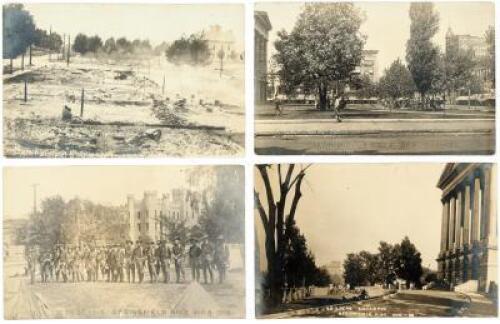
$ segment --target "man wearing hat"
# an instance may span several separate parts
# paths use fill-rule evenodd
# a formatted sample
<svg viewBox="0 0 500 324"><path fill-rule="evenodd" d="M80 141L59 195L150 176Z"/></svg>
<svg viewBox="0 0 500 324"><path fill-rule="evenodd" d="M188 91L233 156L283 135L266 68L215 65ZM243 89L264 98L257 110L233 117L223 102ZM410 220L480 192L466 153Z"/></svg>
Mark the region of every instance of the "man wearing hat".
<svg viewBox="0 0 500 324"><path fill-rule="evenodd" d="M197 239L193 237L190 240L190 245L188 255L189 253L189 262L191 270L191 275L192 281L196 281L199 282L200 276L200 263L201 249L198 244L199 244Z"/></svg>
<svg viewBox="0 0 500 324"><path fill-rule="evenodd" d="M224 243L224 238L221 234L217 239L214 249L214 263L216 267L218 273L219 279L219 283L223 283L225 279L226 273L226 269L229 258L229 251L228 246Z"/></svg>
<svg viewBox="0 0 500 324"><path fill-rule="evenodd" d="M172 248L172 252L176 274L176 282L179 284L180 280L181 272L183 275L184 271L182 267L182 262L184 251L182 250L184 250L181 244L180 243L180 238L176 237L174 241L174 244Z"/></svg>
<svg viewBox="0 0 500 324"><path fill-rule="evenodd" d="M137 271L138 275L139 283L142 283L144 278L144 270L145 256L145 252L143 247L141 243L141 241L137 240L136 242L136 246L133 253L133 257L135 262L135 267Z"/></svg>
<svg viewBox="0 0 500 324"><path fill-rule="evenodd" d="M127 279L129 283L134 283L135 281L135 264L133 259L133 255L134 249L133 243L130 239L126 241L125 252L125 270Z"/></svg>
<svg viewBox="0 0 500 324"><path fill-rule="evenodd" d="M156 263L155 248L154 243L155 242L151 241L148 248L147 247L146 256L148 269L150 280L151 283L155 283L157 281L155 265Z"/></svg>
<svg viewBox="0 0 500 324"><path fill-rule="evenodd" d="M158 264L158 279L160 271L163 275L164 281L164 283L168 283L170 278L169 271L169 263L171 256L171 252L169 248L167 247L166 242L165 240L159 240L157 243L156 255Z"/></svg>
<svg viewBox="0 0 500 324"><path fill-rule="evenodd" d="M208 235L203 238L203 242L201 245L201 267L203 270L204 283L207 284L207 271L210 277L210 282L212 285L213 281L213 274L211 266L212 266L213 258L213 248L211 244L208 239Z"/></svg>

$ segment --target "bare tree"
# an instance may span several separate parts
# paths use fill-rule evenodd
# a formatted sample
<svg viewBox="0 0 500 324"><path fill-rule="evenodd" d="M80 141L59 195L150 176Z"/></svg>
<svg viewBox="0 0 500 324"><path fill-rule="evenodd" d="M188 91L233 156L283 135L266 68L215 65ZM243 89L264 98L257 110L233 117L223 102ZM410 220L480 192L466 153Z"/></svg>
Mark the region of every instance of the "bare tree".
<svg viewBox="0 0 500 324"><path fill-rule="evenodd" d="M255 200L255 206L257 209L264 228L265 236L265 247L267 262L267 281L269 285L272 303L279 303L282 295L282 288L285 280L284 275L284 266L285 252L287 244L285 234L286 228L286 224L293 224L298 204L302 195L301 188L306 172L310 165L303 167L296 171L296 167L293 163L286 166L279 164L275 166L271 165L257 165L256 167L260 175L264 185L267 203L268 204L264 206L256 189L254 192ZM278 184L278 189L275 194L269 172L273 172L277 172ZM291 197L291 201L287 209L287 198ZM293 192L293 196L288 195Z"/></svg>

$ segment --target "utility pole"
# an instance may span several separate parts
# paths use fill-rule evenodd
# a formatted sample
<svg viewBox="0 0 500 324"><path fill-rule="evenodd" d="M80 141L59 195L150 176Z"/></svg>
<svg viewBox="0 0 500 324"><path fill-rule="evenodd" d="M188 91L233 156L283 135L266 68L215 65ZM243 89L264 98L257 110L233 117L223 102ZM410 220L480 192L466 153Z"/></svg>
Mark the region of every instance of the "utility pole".
<svg viewBox="0 0 500 324"><path fill-rule="evenodd" d="M40 185L35 183L36 184L32 184L34 196L33 207L33 214L36 215L37 211L37 187Z"/></svg>
<svg viewBox="0 0 500 324"><path fill-rule="evenodd" d="M70 61L70 56L71 44L70 35L68 35L68 42L67 57L67 65L69 65Z"/></svg>
<svg viewBox="0 0 500 324"><path fill-rule="evenodd" d="M80 117L83 118L84 110L84 100L85 102L84 88L82 88L81 95L81 110Z"/></svg>

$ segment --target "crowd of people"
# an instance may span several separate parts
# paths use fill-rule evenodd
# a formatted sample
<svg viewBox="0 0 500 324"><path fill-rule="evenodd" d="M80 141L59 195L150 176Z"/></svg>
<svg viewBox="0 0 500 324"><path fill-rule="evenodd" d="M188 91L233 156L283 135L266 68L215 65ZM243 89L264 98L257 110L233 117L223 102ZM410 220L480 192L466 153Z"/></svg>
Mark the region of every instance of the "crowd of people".
<svg viewBox="0 0 500 324"><path fill-rule="evenodd" d="M215 270L218 275L218 283L224 283L229 260L229 249L221 235L216 240L210 241L207 236L201 239L191 238L188 245L181 244L180 238L176 238L171 246L164 240L159 240L155 243L138 240L135 243L128 239L124 244L118 244L101 246L86 244L73 245L55 244L52 248L41 251L36 246L27 247L26 251L27 271L33 284L36 280L36 273L39 273L41 282L92 282L99 281L114 282L143 283L148 275L151 283L161 282L169 283L171 267L175 270L175 283L187 282L185 269L190 268L190 280L200 282L202 278L204 284L214 284Z"/></svg>

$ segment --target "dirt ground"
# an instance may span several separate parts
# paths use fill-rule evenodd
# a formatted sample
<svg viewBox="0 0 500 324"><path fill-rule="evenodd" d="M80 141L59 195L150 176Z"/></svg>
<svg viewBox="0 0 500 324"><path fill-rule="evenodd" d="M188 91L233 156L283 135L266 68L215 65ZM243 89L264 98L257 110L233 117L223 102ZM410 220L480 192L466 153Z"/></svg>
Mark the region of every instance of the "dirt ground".
<svg viewBox="0 0 500 324"><path fill-rule="evenodd" d="M117 61L75 57L69 65L61 61L49 61L41 56L34 62L34 66L12 76L4 75L4 154L9 157L99 157L122 156L221 156L243 154L244 120L243 95L244 90L243 63L230 64L221 76L210 67L198 67L174 66L161 57L136 60ZM83 115L81 111L82 91L84 99ZM28 90L25 102L25 81ZM65 107L68 114L62 114Z"/></svg>

